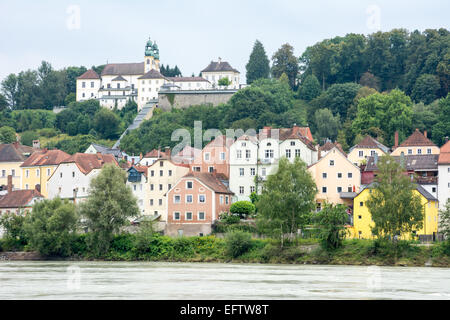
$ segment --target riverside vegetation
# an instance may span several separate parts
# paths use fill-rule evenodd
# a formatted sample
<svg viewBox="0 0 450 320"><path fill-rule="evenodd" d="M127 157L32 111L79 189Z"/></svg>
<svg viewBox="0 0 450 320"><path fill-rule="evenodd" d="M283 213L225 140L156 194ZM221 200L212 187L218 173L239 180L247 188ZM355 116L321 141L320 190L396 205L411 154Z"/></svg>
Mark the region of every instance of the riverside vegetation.
<svg viewBox="0 0 450 320"><path fill-rule="evenodd" d="M347 214L345 206L326 204L320 213L312 213L311 208L316 190L305 164L299 159L292 164L282 157L278 172L268 177L261 194L251 196L256 205L240 203L231 208L234 214L224 214L214 225L214 234L203 237L185 237L171 238L154 231L153 222L143 220L135 233L125 232L123 227L127 226L128 217L137 216L138 209L130 188L125 185L126 175L120 168L113 165L106 165L91 183L91 194L86 202L76 205L57 198L36 203L31 214L6 214L1 217L0 223L5 230L5 235L0 241L0 251L36 251L47 259L61 259L129 261L219 262L269 263L320 264L378 265L427 266L450 267L450 240L423 246L419 241L400 241L387 231L382 231L386 236L377 235L374 240L346 239ZM450 233L450 200L445 210L441 211L442 232L448 240ZM295 191L300 184L304 189L302 197ZM397 170L389 170L395 175L402 174ZM383 213L381 208L379 214L382 220ZM239 215L248 219L242 221ZM292 232L301 229L303 233ZM274 192L279 199L274 198Z"/></svg>

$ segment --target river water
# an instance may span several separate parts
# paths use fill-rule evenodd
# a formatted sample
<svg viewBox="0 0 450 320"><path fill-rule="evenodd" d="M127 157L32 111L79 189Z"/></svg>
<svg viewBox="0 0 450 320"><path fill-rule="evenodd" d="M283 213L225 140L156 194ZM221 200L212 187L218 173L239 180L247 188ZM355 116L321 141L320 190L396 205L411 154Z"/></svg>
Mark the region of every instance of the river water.
<svg viewBox="0 0 450 320"><path fill-rule="evenodd" d="M247 299L450 299L450 269L438 268L335 266L300 265L227 264L207 263L122 262L78 262L56 261L0 261L0 300L7 299L164 299L168 300L193 299L213 300L218 299L242 300Z"/></svg>

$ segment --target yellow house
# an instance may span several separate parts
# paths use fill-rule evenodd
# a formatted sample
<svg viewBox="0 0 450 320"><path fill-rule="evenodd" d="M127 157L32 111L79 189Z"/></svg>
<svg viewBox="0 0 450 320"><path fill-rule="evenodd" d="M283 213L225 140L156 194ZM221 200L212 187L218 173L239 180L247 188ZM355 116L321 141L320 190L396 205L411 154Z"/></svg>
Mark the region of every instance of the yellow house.
<svg viewBox="0 0 450 320"><path fill-rule="evenodd" d="M0 144L0 186L6 186L8 183L7 178L10 174L12 177L12 183L13 189L20 189L22 184L21 165L34 151L39 150L34 148L22 145L17 142L10 144Z"/></svg>
<svg viewBox="0 0 450 320"><path fill-rule="evenodd" d="M48 179L53 173L60 163L70 157L70 155L60 150L52 150L43 149L43 150L32 154L29 158L25 160L21 166L22 174L22 189L26 190L35 189L36 185L39 185L40 193L46 198L48 197L47 182Z"/></svg>
<svg viewBox="0 0 450 320"><path fill-rule="evenodd" d="M353 222L353 226L350 230L350 237L354 238L369 239L375 238L370 228L375 226L367 206L367 202L373 189L373 183L360 192L354 199ZM416 235L423 236L430 238L435 238L438 230L438 200L429 193L421 186L417 184L417 188L413 192L420 196L421 202L423 206L425 215L422 229L415 232ZM401 238L404 239L410 239L411 235L404 234Z"/></svg>
<svg viewBox="0 0 450 320"><path fill-rule="evenodd" d="M423 155L428 154L436 155L440 153L439 147L435 145L432 141L427 138L427 133L425 130L423 134L417 129L402 143L398 147L398 134L396 131L395 140L395 144L392 151L391 156L412 155Z"/></svg>
<svg viewBox="0 0 450 320"><path fill-rule="evenodd" d="M370 156L374 156L376 155L381 156L389 153L389 148L385 146L379 142L375 139L368 135L361 141L361 142L354 146L349 150L348 159L354 164L358 166Z"/></svg>
<svg viewBox="0 0 450 320"><path fill-rule="evenodd" d="M353 205L353 199L359 191L361 178L360 169L350 161L347 159L346 155L335 146L327 152L325 156L319 159L315 164L311 165L308 169L312 176L316 184L318 191L316 197L317 209L321 208L324 201L335 204L346 204L350 206Z"/></svg>

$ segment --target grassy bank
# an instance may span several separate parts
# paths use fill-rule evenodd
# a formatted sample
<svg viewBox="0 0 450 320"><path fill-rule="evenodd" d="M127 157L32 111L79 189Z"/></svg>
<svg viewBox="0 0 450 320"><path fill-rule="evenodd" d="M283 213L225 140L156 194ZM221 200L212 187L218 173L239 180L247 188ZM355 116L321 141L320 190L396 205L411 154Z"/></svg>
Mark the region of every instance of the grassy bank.
<svg viewBox="0 0 450 320"><path fill-rule="evenodd" d="M72 254L66 259L85 260L130 261L204 262L242 263L301 264L354 265L403 266L421 266L450 267L450 243L438 243L427 246L407 241L400 241L396 246L391 243L369 240L345 240L341 248L330 250L323 249L317 239L299 239L293 242L285 243L282 249L278 241L271 239L250 239L246 240L236 239L234 243L227 238L219 238L214 236L200 237L187 237L173 238L157 234L145 239L140 239L138 235L125 233L115 236L107 253L102 255L95 255L89 251L86 241L87 234L78 235L72 242ZM28 245L11 247L11 244L0 243L0 250L3 246L3 251L16 250L33 251Z"/></svg>

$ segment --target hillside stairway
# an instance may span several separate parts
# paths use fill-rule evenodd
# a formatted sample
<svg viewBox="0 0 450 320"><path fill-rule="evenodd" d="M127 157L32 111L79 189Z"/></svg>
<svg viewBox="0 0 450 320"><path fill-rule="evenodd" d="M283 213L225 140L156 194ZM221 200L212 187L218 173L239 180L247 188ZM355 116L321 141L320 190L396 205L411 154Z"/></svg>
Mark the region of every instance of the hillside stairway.
<svg viewBox="0 0 450 320"><path fill-rule="evenodd" d="M156 101L152 101L152 102L146 104L139 112L132 123L129 126L122 134L118 140L116 142L113 147L113 149L118 149L121 140L128 132L138 128L143 121L151 118L157 102Z"/></svg>

